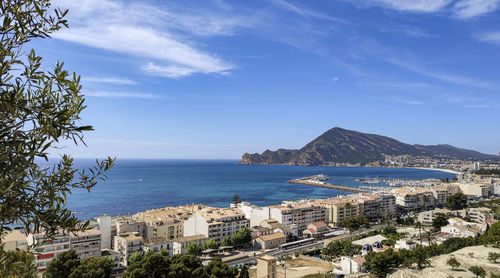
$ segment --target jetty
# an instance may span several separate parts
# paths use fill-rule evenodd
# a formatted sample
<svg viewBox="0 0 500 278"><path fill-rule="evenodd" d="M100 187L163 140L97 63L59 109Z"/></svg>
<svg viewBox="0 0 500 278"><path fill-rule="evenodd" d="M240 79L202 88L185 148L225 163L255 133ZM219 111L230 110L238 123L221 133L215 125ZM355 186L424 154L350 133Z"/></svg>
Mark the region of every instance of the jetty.
<svg viewBox="0 0 500 278"><path fill-rule="evenodd" d="M292 180L289 180L288 183L295 184L299 184L315 186L345 191L358 193L362 193L373 192L370 190L365 190L357 188L353 188L344 186L334 185L326 182L325 180L327 180L329 176L323 175L313 175L315 176L311 176Z"/></svg>

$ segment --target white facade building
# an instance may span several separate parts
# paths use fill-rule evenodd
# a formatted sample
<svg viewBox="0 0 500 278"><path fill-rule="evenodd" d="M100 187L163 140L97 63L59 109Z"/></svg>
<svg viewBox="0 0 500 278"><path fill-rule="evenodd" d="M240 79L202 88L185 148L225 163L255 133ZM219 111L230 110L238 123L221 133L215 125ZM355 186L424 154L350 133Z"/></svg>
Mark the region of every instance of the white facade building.
<svg viewBox="0 0 500 278"><path fill-rule="evenodd" d="M309 224L316 222L328 222L326 208L322 206L318 206L307 203L290 203L279 206L270 206L271 218L275 219L284 226L291 226L296 225L298 229L299 233L306 229Z"/></svg>
<svg viewBox="0 0 500 278"><path fill-rule="evenodd" d="M101 248L104 249L111 249L112 245L111 226L111 216L105 215L99 217L95 220L97 220L98 228L101 233Z"/></svg>
<svg viewBox="0 0 500 278"><path fill-rule="evenodd" d="M245 218L243 211L237 208L217 208L206 207L197 210L192 217L185 221L184 226L184 236L204 235L215 240L220 243L223 238L230 237L239 230L245 228L249 228L249 220Z"/></svg>

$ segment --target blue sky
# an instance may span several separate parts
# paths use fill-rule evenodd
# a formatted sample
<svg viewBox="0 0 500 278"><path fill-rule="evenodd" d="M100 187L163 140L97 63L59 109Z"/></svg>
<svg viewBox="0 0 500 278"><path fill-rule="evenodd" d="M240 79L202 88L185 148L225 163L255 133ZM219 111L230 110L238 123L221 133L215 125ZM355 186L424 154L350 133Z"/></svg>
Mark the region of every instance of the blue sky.
<svg viewBox="0 0 500 278"><path fill-rule="evenodd" d="M81 75L87 106L81 123L94 125L96 131L86 134L87 147L62 144L62 151L78 157L102 157L110 155L120 158L238 158L245 152L261 152L266 149L299 148L325 131L335 126L389 136L408 143L431 144L445 143L489 153L500 152L500 0L430 0L286 1L282 0L256 1L177 1L57 0L53 4L70 10L68 17L70 28L55 33L52 39L34 41L32 45L44 59L48 69L58 60L64 61L67 69Z"/></svg>

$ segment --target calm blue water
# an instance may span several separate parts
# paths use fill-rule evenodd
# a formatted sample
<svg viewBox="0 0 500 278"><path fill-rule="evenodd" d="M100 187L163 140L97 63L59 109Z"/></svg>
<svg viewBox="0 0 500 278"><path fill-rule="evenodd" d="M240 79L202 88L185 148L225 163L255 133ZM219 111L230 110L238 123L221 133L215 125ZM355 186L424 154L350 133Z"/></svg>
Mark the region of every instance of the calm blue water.
<svg viewBox="0 0 500 278"><path fill-rule="evenodd" d="M349 167L308 167L264 165L238 165L232 160L132 160L122 159L117 161L115 167L108 172L108 180L95 186L89 194L86 190L74 190L72 195L68 199L68 207L72 210L82 219L88 219L105 213L109 215L126 214L131 214L151 208L182 205L190 203L201 203L213 206L227 207L231 201L234 194L238 194L242 200L258 205L266 205L279 204L282 200L297 199L308 197L315 198L335 196L350 193L334 190L304 185L288 184L287 180L318 174L327 174L330 178L330 183L353 187L362 185L354 179L367 176L384 178L393 177L417 179L431 178L453 178L453 174L429 170ZM76 167L87 167L92 165L93 160L76 160Z"/></svg>

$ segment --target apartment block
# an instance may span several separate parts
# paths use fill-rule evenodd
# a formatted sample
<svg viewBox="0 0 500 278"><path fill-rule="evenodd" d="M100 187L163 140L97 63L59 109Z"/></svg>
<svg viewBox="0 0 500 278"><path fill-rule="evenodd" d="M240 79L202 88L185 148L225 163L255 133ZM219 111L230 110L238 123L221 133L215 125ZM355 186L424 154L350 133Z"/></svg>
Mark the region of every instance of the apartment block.
<svg viewBox="0 0 500 278"><path fill-rule="evenodd" d="M140 235L144 239L148 238L153 237L153 227L149 226L145 221L140 221L131 217L125 216L120 216L114 220L114 224L116 228L116 235L112 234L114 236L124 233L136 233Z"/></svg>
<svg viewBox="0 0 500 278"><path fill-rule="evenodd" d="M362 215L363 211L363 204L354 199L350 198L331 198L329 199L322 199L312 202L317 205L325 208L326 212L327 218L326 222L330 224L335 227L340 227L342 220Z"/></svg>
<svg viewBox="0 0 500 278"><path fill-rule="evenodd" d="M459 183L460 190L466 195L478 197L488 197L492 195L493 195L493 190L494 188L492 184L484 183L461 183L460 185Z"/></svg>
<svg viewBox="0 0 500 278"><path fill-rule="evenodd" d="M13 230L9 232L8 232L3 235L2 234L1 242L3 246L4 251L13 251L17 249L21 250L28 251L28 242L25 234L21 232L18 230Z"/></svg>
<svg viewBox="0 0 500 278"><path fill-rule="evenodd" d="M169 256L173 256L173 244L172 240L170 240L164 237L155 237L145 240L144 239L143 248L144 252L150 251L150 250L156 253L161 252L159 251L164 250L168 251Z"/></svg>
<svg viewBox="0 0 500 278"><path fill-rule="evenodd" d="M310 223L319 222L324 221L322 222L327 222L327 212L325 207L303 202L292 202L286 203L286 202L281 205L277 206L269 206L270 210L271 218L275 219L284 226L289 226L296 225L299 232L300 233L307 228Z"/></svg>
<svg viewBox="0 0 500 278"><path fill-rule="evenodd" d="M163 237L171 240L185 236L184 235L184 222L192 216L194 215L193 208L190 206L182 206L178 207L168 207L148 210L144 212L140 212L134 215L133 218L139 221L143 221L152 228L150 237Z"/></svg>
<svg viewBox="0 0 500 278"><path fill-rule="evenodd" d="M421 187L411 187L407 186L394 189L390 192L395 196L395 201L398 213L405 214L412 212L424 211L434 207L434 196L431 190L427 188Z"/></svg>
<svg viewBox="0 0 500 278"><path fill-rule="evenodd" d="M43 232L28 235L27 239L28 245L35 246L34 252L36 253L36 263L39 271L44 271L49 263L62 252L72 249L74 249L80 259L91 257L101 257L101 235L99 231L95 229L89 229L91 230L67 233L59 233L49 240Z"/></svg>
<svg viewBox="0 0 500 278"><path fill-rule="evenodd" d="M194 215L184 222L184 236L205 235L209 238L212 238L220 243L222 239L231 236L242 228L249 228L249 220L245 218L245 214L239 208L221 208L203 207L195 211Z"/></svg>
<svg viewBox="0 0 500 278"><path fill-rule="evenodd" d="M237 205L237 206L240 210L244 212L245 216L249 221L250 227L258 226L262 221L266 220L271 218L270 213L270 208L268 207L261 207L253 205L252 205L248 202L242 202Z"/></svg>
<svg viewBox="0 0 500 278"><path fill-rule="evenodd" d="M120 263L125 266L129 266L129 258L132 254L136 252L143 253L143 237L139 233L135 232L125 232L121 233L114 237L114 250L120 254Z"/></svg>
<svg viewBox="0 0 500 278"><path fill-rule="evenodd" d="M173 249L173 254L183 254L187 253L186 249L189 244L194 243L196 244L201 248L203 245L208 239L209 238L205 235L201 234L202 235L196 235L183 237L175 239L172 243Z"/></svg>

